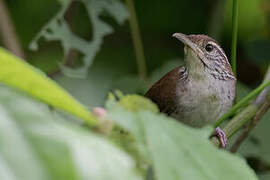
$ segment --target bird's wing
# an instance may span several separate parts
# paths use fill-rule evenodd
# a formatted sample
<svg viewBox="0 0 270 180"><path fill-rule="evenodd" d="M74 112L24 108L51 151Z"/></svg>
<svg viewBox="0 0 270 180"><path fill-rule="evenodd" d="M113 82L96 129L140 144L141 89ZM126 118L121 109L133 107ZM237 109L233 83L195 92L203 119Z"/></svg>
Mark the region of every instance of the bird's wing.
<svg viewBox="0 0 270 180"><path fill-rule="evenodd" d="M176 95L176 91L180 90L184 90L185 87L183 82L186 80L187 75L185 67L181 66L176 68L169 72L158 81L149 89L145 95L147 97L157 104L161 112L163 112L169 115L174 112L180 107L178 107L177 98L179 94L179 91Z"/></svg>

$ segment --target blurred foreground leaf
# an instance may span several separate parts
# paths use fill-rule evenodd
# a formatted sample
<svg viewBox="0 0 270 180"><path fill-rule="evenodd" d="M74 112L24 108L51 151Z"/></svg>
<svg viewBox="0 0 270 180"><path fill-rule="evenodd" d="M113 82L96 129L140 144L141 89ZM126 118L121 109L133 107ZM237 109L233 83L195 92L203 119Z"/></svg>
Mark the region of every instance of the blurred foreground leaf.
<svg viewBox="0 0 270 180"><path fill-rule="evenodd" d="M249 168L244 160L239 157L222 150L217 149L208 139L211 132L209 129L196 129L188 127L164 115L154 113L150 111L146 111L142 108L136 112L128 110L126 106L124 108L120 103L116 103L111 100L107 104L109 112L109 117L119 124L119 125L133 134L141 148L147 157L148 155L152 162L154 169L155 177L160 180L189 179L197 180L207 179L205 180L214 179L212 180L221 179L257 179L255 173Z"/></svg>
<svg viewBox="0 0 270 180"><path fill-rule="evenodd" d="M0 74L0 82L1 82L21 90L26 93L40 100L60 109L66 111L75 115L85 120L89 124L94 124L96 121L89 111L63 89L41 72L33 67L29 65L24 61L13 55L0 47L0 65L1 69Z"/></svg>
<svg viewBox="0 0 270 180"><path fill-rule="evenodd" d="M135 167L133 160L125 153L121 151L106 140L88 131L84 128L80 127L75 124L69 124L56 114L53 114L45 105L22 96L16 93L11 89L0 86L0 173L0 179L40 180L45 179L76 179L113 180L135 180L142 179L136 174Z"/></svg>

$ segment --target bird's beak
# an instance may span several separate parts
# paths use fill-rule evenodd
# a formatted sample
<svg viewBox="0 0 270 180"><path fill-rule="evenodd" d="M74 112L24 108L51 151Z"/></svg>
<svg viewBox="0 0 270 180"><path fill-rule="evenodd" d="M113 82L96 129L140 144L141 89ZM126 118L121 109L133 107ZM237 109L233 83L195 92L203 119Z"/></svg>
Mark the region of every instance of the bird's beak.
<svg viewBox="0 0 270 180"><path fill-rule="evenodd" d="M204 61L204 55L201 49L193 42L192 42L188 36L189 35L187 35L180 33L174 33L172 36L177 39L179 40L185 45L191 48L195 53L202 61L203 63Z"/></svg>
<svg viewBox="0 0 270 180"><path fill-rule="evenodd" d="M187 35L180 33L175 33L172 35L175 39L176 38L182 42L184 44L188 46L196 52L197 52L199 48L198 48L196 44L191 41L188 36L189 35Z"/></svg>

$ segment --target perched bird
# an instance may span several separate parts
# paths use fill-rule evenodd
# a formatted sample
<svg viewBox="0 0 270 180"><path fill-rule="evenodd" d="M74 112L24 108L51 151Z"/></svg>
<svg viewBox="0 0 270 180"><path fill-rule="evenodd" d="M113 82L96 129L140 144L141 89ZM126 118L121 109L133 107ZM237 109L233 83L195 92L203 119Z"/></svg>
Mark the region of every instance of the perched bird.
<svg viewBox="0 0 270 180"><path fill-rule="evenodd" d="M218 119L220 117L230 109L233 103L235 95L235 91L236 79L233 73L229 62L223 50L215 40L205 35L187 35L180 33L176 33L172 35L179 40L185 45L184 50L184 59L185 65L176 68L169 72L158 81L149 89L145 95L158 105L160 111L165 113L188 125L195 127L201 127L207 124L214 124ZM220 141L223 148L226 144L226 139L225 135L221 129L217 127L216 134Z"/></svg>

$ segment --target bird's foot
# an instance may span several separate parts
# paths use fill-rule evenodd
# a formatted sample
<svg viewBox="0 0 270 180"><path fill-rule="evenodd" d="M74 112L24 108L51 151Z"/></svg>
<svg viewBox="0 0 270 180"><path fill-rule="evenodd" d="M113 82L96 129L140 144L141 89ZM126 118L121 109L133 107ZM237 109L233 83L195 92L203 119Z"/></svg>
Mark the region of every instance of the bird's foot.
<svg viewBox="0 0 270 180"><path fill-rule="evenodd" d="M215 129L215 133L214 131L213 136L215 136L219 139L221 148L225 148L227 144L227 139L226 135L222 129L218 127Z"/></svg>

